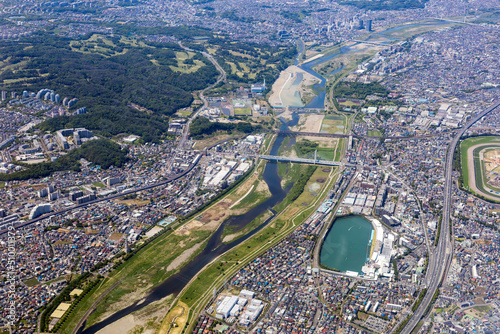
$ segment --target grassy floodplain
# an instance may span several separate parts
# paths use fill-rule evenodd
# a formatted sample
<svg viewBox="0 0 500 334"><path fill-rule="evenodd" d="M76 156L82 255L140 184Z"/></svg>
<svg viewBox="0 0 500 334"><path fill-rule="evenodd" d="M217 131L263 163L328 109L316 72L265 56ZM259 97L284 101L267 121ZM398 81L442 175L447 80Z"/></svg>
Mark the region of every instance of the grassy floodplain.
<svg viewBox="0 0 500 334"><path fill-rule="evenodd" d="M324 168L319 165L303 187L304 190L295 200L291 201L286 199L274 208L279 214L272 222L248 240L214 260L189 283L177 297L173 305L181 304L189 306L188 318L181 333L189 333L196 322L198 316L212 296L213 290L219 288L247 263L277 244L297 228L299 228L302 222L311 215L324 198L335 182L339 174L338 168ZM280 163L278 167L278 173L282 179L282 186L286 186L302 173L305 166L301 165ZM340 141L335 156L339 161L343 155L343 141ZM169 314L164 321L160 334L166 334L168 319L173 317Z"/></svg>
<svg viewBox="0 0 500 334"><path fill-rule="evenodd" d="M90 326L102 320L103 316L111 314L143 298L151 288L159 284L178 271L186 263L200 253L208 239L218 227L220 223L231 215L240 214L246 212L256 205L255 201L240 202L233 208L229 208L232 204L245 195L252 186L258 183L266 163L262 160L252 173L251 173L227 194L185 223L174 225L167 231L125 262L105 279L91 296L87 296L81 301L61 328L61 333L71 333L79 320L91 306L96 299L116 283L120 281L119 285L110 292L97 306L95 310L88 319L86 325ZM259 201L265 199L267 188L259 187L254 187L258 195L253 197ZM272 141L267 138L262 149L269 148ZM166 299L163 304L163 309L168 310L170 300ZM149 307L153 309L159 305L152 305L145 308L147 313Z"/></svg>
<svg viewBox="0 0 500 334"><path fill-rule="evenodd" d="M196 320L198 315L212 296L213 289L221 286L247 263L281 241L294 230L312 213L324 198L338 176L338 171L334 169L323 173L323 168L318 167L306 184L304 192L293 202L283 206L285 207L279 216L257 234L237 247L229 251L211 263L201 272L191 282L179 295L177 299L189 306L188 319L184 333L189 333ZM324 177L328 173L328 179L317 192L317 196L313 196L309 190L318 178Z"/></svg>

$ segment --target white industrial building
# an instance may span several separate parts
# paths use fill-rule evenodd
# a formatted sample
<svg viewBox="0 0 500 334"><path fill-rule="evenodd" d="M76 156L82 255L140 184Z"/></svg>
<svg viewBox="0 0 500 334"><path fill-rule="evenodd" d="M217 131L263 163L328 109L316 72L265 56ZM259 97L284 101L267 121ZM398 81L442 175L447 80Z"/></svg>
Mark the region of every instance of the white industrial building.
<svg viewBox="0 0 500 334"><path fill-rule="evenodd" d="M216 318L223 319L227 319L230 315L231 311L238 301L239 298L236 296L226 296L221 302L216 309Z"/></svg>

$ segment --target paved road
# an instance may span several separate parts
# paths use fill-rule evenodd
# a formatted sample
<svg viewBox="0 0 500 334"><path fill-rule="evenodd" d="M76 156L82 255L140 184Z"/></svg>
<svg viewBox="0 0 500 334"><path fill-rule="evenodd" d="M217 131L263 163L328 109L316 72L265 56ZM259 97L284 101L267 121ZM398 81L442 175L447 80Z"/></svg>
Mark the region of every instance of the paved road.
<svg viewBox="0 0 500 334"><path fill-rule="evenodd" d="M183 133L179 141L178 149L182 149L186 143L189 135L189 131L190 125L195 118L197 117L200 112L208 107L208 102L204 95L207 90L212 88L222 81L226 83L226 73L222 67L218 63L213 56L205 52L199 51L192 49L183 46L181 42L178 43L184 50L192 52L199 52L209 60L216 68L220 74L216 82L202 90L199 95L200 98L203 102L203 106L198 109L198 110L189 117L184 129Z"/></svg>
<svg viewBox="0 0 500 334"><path fill-rule="evenodd" d="M407 334L411 333L422 317L429 306L436 291L440 286L449 267L453 256L453 246L451 242L450 229L450 217L452 194L452 187L453 183L452 176L452 168L453 156L456 147L462 135L475 123L483 117L495 109L500 106L500 101L494 101L491 107L478 114L474 117L462 128L458 131L449 145L446 158L445 175L444 202L438 244L431 256L434 258L429 261L428 274L429 280L427 283L427 291L421 303L401 332Z"/></svg>
<svg viewBox="0 0 500 334"><path fill-rule="evenodd" d="M126 191L84 203L76 205L57 211L48 213L36 218L20 224L15 225L16 229L32 224L49 217L57 215L79 208L88 206L96 203L113 199L128 195L134 193L146 190L165 185L182 177L189 173L197 164L200 160L200 156L198 156L185 171L170 178L164 181ZM1 231L0 230L0 235L4 234L9 230L6 229Z"/></svg>

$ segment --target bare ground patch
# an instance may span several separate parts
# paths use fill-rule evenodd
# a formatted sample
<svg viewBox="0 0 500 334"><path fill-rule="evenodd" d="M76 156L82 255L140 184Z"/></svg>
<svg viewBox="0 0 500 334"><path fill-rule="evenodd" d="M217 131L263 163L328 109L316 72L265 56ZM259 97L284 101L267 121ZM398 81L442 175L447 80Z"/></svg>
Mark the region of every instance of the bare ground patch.
<svg viewBox="0 0 500 334"><path fill-rule="evenodd" d="M197 250L201 247L203 243L201 242L196 244L182 253L169 264L166 270L167 272L170 271L175 270L178 268L185 262L194 254L195 254Z"/></svg>
<svg viewBox="0 0 500 334"><path fill-rule="evenodd" d="M321 128L321 125L323 121L324 117L324 115L320 114L301 114L297 125L291 128L292 131L296 131L309 132L319 133Z"/></svg>

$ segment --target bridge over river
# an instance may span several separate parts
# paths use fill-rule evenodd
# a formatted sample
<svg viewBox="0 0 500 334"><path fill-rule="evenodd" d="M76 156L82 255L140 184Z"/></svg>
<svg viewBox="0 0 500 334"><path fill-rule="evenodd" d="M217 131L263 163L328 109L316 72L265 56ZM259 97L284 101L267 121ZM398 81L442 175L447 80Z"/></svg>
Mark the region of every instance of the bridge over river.
<svg viewBox="0 0 500 334"><path fill-rule="evenodd" d="M316 165L333 166L337 166L356 167L356 164L345 163L334 161L332 161L313 159L296 158L279 156L269 155L259 155L258 158L270 161L282 162L286 162L308 164Z"/></svg>

